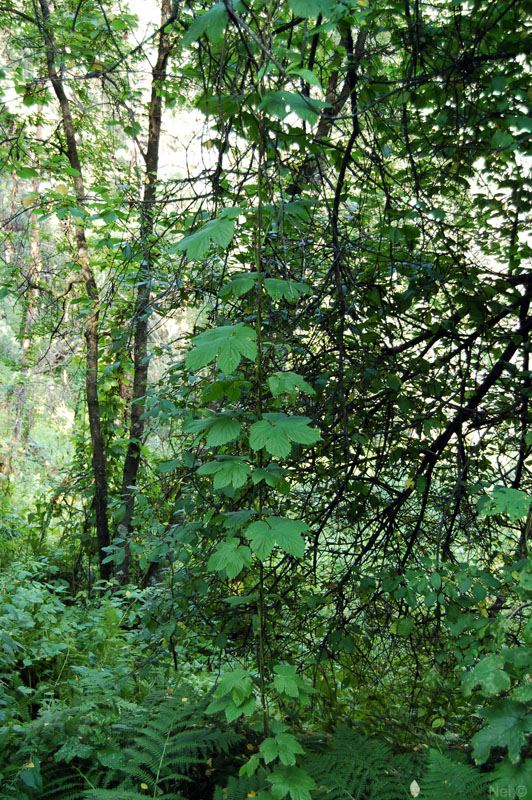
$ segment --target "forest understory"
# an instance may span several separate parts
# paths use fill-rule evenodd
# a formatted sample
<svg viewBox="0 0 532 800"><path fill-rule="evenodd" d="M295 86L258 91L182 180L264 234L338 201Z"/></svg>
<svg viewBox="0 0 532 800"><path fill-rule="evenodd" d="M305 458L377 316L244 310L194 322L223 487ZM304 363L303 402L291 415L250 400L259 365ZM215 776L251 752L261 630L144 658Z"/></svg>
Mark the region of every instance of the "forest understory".
<svg viewBox="0 0 532 800"><path fill-rule="evenodd" d="M248 800L474 800L532 798L531 330L532 0L193 0L133 0L3 0L0 4L0 724L0 800Z"/></svg>

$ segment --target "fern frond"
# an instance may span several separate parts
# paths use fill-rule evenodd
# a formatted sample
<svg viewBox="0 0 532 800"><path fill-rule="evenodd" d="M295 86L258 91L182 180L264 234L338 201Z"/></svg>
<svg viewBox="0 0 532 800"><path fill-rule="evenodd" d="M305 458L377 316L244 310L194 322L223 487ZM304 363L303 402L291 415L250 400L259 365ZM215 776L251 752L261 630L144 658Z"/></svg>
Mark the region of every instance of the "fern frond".
<svg viewBox="0 0 532 800"><path fill-rule="evenodd" d="M70 774L58 777L54 777L43 771L43 788L40 794L41 800L81 800L86 784L80 777Z"/></svg>
<svg viewBox="0 0 532 800"><path fill-rule="evenodd" d="M206 722L204 712L208 701L203 700L198 703L187 703L186 708L173 697L157 695L157 703L148 702L145 708L137 707L129 718L123 718L113 727L117 734L117 743L127 741L127 746L122 747L120 762L114 769L113 779L106 787L87 791L83 796L95 800L136 800L157 794L158 800L181 798L179 791L202 773L201 765L207 766L207 757L216 754L227 754L243 738L239 735L217 729L210 720ZM192 691L184 689L181 694L191 695ZM117 783L117 788L110 788ZM145 792L139 791L140 786Z"/></svg>
<svg viewBox="0 0 532 800"><path fill-rule="evenodd" d="M372 738L346 727L339 727L325 752L314 754L303 765L316 782L318 788L314 795L317 800L404 800L411 797L408 788L413 777L413 765L412 760L393 753L392 749L386 742Z"/></svg>
<svg viewBox="0 0 532 800"><path fill-rule="evenodd" d="M467 798L467 800L484 800L488 792L488 779L471 765L454 761L435 750L430 750L429 754L428 767L420 782L421 794L419 800L455 800L459 797Z"/></svg>
<svg viewBox="0 0 532 800"><path fill-rule="evenodd" d="M259 770L255 775L251 776L242 775L238 777L230 776L225 787L216 786L213 795L213 800L248 800L249 796L255 796L251 793L257 794L262 790L270 789L270 786L266 780L266 775L264 770Z"/></svg>
<svg viewBox="0 0 532 800"><path fill-rule="evenodd" d="M146 792L142 793L132 789L120 789L122 788L110 789L97 788L86 790L83 796L87 800L146 800L151 796ZM171 793L165 793L158 796L158 800L183 800L182 795Z"/></svg>

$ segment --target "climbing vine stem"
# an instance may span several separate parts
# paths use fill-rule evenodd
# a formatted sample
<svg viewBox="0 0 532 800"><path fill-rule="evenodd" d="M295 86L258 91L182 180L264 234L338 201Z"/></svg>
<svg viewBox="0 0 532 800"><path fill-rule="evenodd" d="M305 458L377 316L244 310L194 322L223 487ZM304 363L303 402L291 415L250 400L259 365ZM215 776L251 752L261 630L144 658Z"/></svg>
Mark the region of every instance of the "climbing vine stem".
<svg viewBox="0 0 532 800"><path fill-rule="evenodd" d="M264 293L262 262L262 193L263 189L262 174L264 151L264 120L261 112L258 122L258 193L257 220L254 245L255 255L255 264L257 275L257 306L256 323L257 345L257 393L256 414L258 420L262 419L263 411L263 363L262 330L263 310L262 305ZM265 672L265 613L264 590L264 568L262 560L259 565L258 631L258 659L260 687L264 734L268 736L268 712L265 688L266 679ZM259 484L258 501L258 519L262 522L264 509L264 484L262 480ZM258 468L263 469L263 451L259 449L257 459Z"/></svg>

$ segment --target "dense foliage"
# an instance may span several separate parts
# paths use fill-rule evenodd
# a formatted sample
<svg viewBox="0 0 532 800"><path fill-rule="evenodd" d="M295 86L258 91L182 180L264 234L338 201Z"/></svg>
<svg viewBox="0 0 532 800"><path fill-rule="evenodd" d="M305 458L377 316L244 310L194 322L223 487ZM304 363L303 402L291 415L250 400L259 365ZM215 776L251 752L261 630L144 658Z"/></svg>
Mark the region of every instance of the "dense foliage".
<svg viewBox="0 0 532 800"><path fill-rule="evenodd" d="M0 159L2 164L1 342L0 705L1 798L272 798L444 798L532 797L532 562L529 556L532 436L531 303L531 0L231 0L131 6L112 0L9 0L0 6L3 56Z"/></svg>

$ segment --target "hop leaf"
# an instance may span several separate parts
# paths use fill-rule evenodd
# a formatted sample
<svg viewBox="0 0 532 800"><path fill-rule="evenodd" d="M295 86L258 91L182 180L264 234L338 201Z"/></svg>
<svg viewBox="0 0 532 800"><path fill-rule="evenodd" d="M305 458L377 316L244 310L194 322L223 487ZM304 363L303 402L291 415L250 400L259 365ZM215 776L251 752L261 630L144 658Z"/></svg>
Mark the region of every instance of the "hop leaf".
<svg viewBox="0 0 532 800"><path fill-rule="evenodd" d="M266 765L277 758L285 765L294 765L296 762L296 755L304 752L302 747L294 736L288 733L279 733L274 737L270 737L264 740L259 748Z"/></svg>
<svg viewBox="0 0 532 800"><path fill-rule="evenodd" d="M316 123L322 110L330 106L330 104L319 100L283 90L266 93L258 108L263 109L270 115L283 120L287 115L287 107L300 118L308 122L312 125Z"/></svg>
<svg viewBox="0 0 532 800"><path fill-rule="evenodd" d="M329 0L288 0L288 6L296 16L299 16L305 18L318 17L321 13L325 16L330 13L331 8Z"/></svg>
<svg viewBox="0 0 532 800"><path fill-rule="evenodd" d="M509 760L514 764L519 761L522 747L526 744L527 739L526 734L532 731L532 714L526 714L526 706L513 700L504 699L499 701L491 708L483 710L482 714L489 724L473 736L472 743L474 747L473 754L476 761L481 764L487 760L493 747L507 747Z"/></svg>
<svg viewBox="0 0 532 800"><path fill-rule="evenodd" d="M187 235L175 245L169 248L168 253L186 251L188 257L192 259L202 259L208 252L212 243L225 248L231 243L234 235L235 218L241 213L242 209L238 208L225 208L217 218L210 220L197 230ZM198 18L196 22L208 17L209 13Z"/></svg>
<svg viewBox="0 0 532 800"><path fill-rule="evenodd" d="M217 461L213 461L203 465L197 470L198 474L203 475L214 475L213 485L214 489L220 489L231 484L237 489L245 484L250 473L250 467L244 460L238 457L223 456Z"/></svg>
<svg viewBox="0 0 532 800"><path fill-rule="evenodd" d="M237 669L230 672L223 673L215 691L215 697L221 697L232 692L237 686L245 685L247 688L246 696L250 695L252 688L252 682L251 677L248 671L243 669Z"/></svg>
<svg viewBox="0 0 532 800"><path fill-rule="evenodd" d="M466 697L470 696L474 687L479 683L482 688L482 693L486 696L491 696L496 694L509 688L511 684L510 676L503 670L505 658L501 655L490 655L479 662L463 679L463 690Z"/></svg>
<svg viewBox="0 0 532 800"><path fill-rule="evenodd" d="M532 499L527 493L520 490L509 487L501 486L495 486L490 495L486 495L480 498L477 503L480 516L490 516L498 514L506 514L513 521L526 518L529 510Z"/></svg>
<svg viewBox="0 0 532 800"><path fill-rule="evenodd" d="M314 429L309 428L310 419L303 416L291 416L281 413L266 413L264 418L252 424L250 428L250 445L253 450L258 450L265 448L271 455L283 458L289 455L291 448L291 442L306 444L313 444L321 438L320 433Z"/></svg>
<svg viewBox="0 0 532 800"><path fill-rule="evenodd" d="M264 520L251 523L245 532L245 536L251 541L251 547L261 561L266 559L272 551L277 544L281 549L297 558L302 558L304 554L304 541L301 534L309 529L307 524L300 520L289 519L281 517L269 517Z"/></svg>
<svg viewBox="0 0 532 800"><path fill-rule="evenodd" d="M273 396L276 397L283 393L293 394L297 390L310 395L315 394L314 390L299 374L292 372L277 372L268 379L270 390Z"/></svg>
<svg viewBox="0 0 532 800"><path fill-rule="evenodd" d="M240 422L229 413L223 413L219 414L214 414L208 417L192 421L188 423L185 429L187 433L207 433L207 439L206 441L208 446L220 446L229 442L237 438L240 432L241 427Z"/></svg>
<svg viewBox="0 0 532 800"><path fill-rule="evenodd" d="M254 362L257 355L257 347L255 343L256 335L255 330L244 324L240 323L234 326L223 326L203 332L192 340L196 347L187 355L186 365L189 369L195 371L205 366L217 358L219 369L226 374L232 373L239 366L242 356Z"/></svg>
<svg viewBox="0 0 532 800"><path fill-rule="evenodd" d="M216 550L208 561L207 568L211 571L225 572L229 579L233 579L237 577L245 566L251 566L251 552L248 546L240 545L238 538L230 537L218 546Z"/></svg>
<svg viewBox="0 0 532 800"><path fill-rule="evenodd" d="M182 46L186 46L198 40L204 33L213 44L219 43L223 37L227 22L228 16L224 4L220 2L215 4L210 10L194 19L187 32L183 37L181 42Z"/></svg>
<svg viewBox="0 0 532 800"><path fill-rule="evenodd" d="M308 294L313 294L309 286L303 283L270 278L264 279L264 285L271 298L276 301L284 298L290 302L294 302L298 300L299 296L303 293Z"/></svg>
<svg viewBox="0 0 532 800"><path fill-rule="evenodd" d="M219 293L220 297L224 298L233 297L239 297L244 295L251 290L254 286L257 276L257 272L248 272L235 275L233 279L222 288Z"/></svg>
<svg viewBox="0 0 532 800"><path fill-rule="evenodd" d="M532 760L528 759L517 764L512 764L506 759L497 765L491 775L494 781L490 786L490 796L503 796L511 800L524 797L532 796Z"/></svg>
<svg viewBox="0 0 532 800"><path fill-rule="evenodd" d="M294 766L288 766L273 773L267 776L268 781L272 784L272 794L276 800L281 800L285 795L289 793L292 800L311 800L310 791L316 788L316 783L305 770Z"/></svg>
<svg viewBox="0 0 532 800"><path fill-rule="evenodd" d="M292 665L282 664L274 666L275 677L273 681L273 685L277 692L284 694L292 698L299 698L301 693L306 694L312 693L312 689L306 685L304 681L297 675L296 668Z"/></svg>

